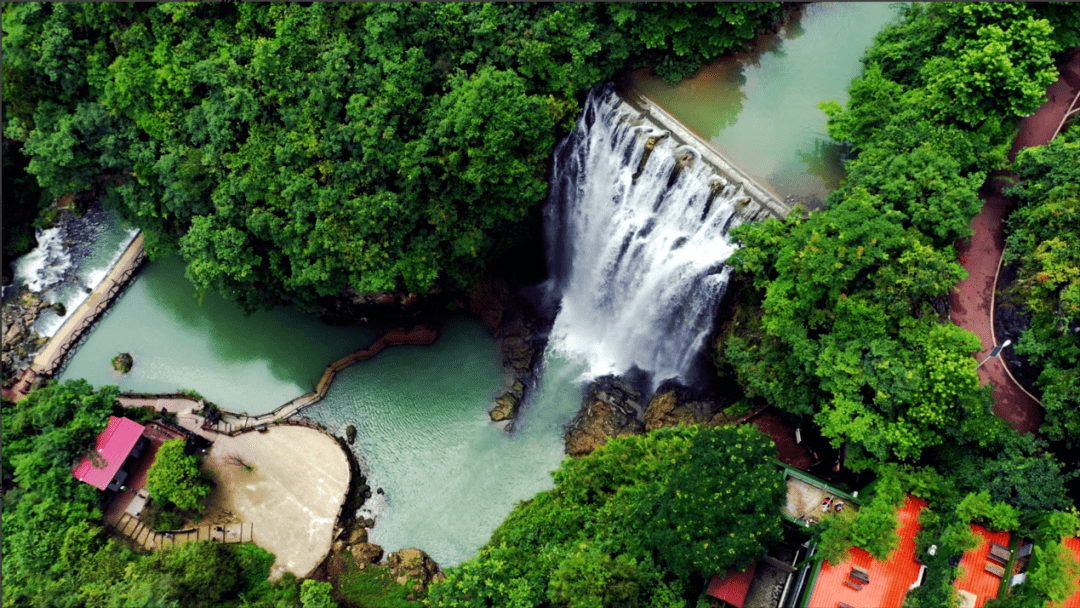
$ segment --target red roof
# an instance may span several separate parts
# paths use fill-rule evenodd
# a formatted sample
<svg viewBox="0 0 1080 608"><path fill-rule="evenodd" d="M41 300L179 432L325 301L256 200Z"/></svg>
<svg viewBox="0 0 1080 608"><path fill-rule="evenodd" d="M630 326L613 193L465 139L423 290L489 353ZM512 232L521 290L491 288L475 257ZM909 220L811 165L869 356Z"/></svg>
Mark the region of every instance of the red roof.
<svg viewBox="0 0 1080 608"><path fill-rule="evenodd" d="M73 472L76 478L101 490L105 489L119 470L130 453L144 430L143 426L129 419L110 416L107 428L97 437L95 450L99 458L95 458L96 464L91 462L90 458L84 458Z"/></svg>
<svg viewBox="0 0 1080 608"><path fill-rule="evenodd" d="M1000 584L1002 579L985 570L992 541L1008 547L1010 536L1008 532L990 532L975 523L970 525L980 543L974 550L965 553L960 563L961 574L954 586L959 590L968 591L976 596L976 608L982 608L988 598L996 598ZM1006 573L1006 577L1011 577L1013 573Z"/></svg>
<svg viewBox="0 0 1080 608"><path fill-rule="evenodd" d="M742 572L728 573L725 578L718 574L711 579L707 592L708 595L726 602L738 608L742 608L756 569L756 561Z"/></svg>
<svg viewBox="0 0 1080 608"><path fill-rule="evenodd" d="M815 582L808 608L834 608L841 602L860 608L900 608L906 593L911 585L917 580L921 566L915 559L915 538L919 529L918 516L927 503L909 495L898 511L900 543L885 562L874 560L865 550L858 548L850 549L846 560L835 566L825 561ZM849 578L853 566L864 568L869 572L870 582L859 591L844 584Z"/></svg>
<svg viewBox="0 0 1080 608"><path fill-rule="evenodd" d="M1075 559L1080 560L1080 538L1072 537L1070 538L1063 539L1063 545L1071 552ZM1080 590L1079 590L1064 601L1061 605L1064 608L1080 608Z"/></svg>

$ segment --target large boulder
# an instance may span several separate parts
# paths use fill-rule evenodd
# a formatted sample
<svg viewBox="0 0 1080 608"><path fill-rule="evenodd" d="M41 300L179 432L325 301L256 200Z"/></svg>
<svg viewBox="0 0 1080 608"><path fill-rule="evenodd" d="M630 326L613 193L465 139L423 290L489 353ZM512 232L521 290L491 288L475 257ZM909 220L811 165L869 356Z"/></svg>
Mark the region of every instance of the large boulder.
<svg viewBox="0 0 1080 608"><path fill-rule="evenodd" d="M400 584L405 584L410 580L417 582L424 586L428 585L431 581L441 577L438 564L423 551L416 548L407 548L389 555L386 564L395 580Z"/></svg>
<svg viewBox="0 0 1080 608"><path fill-rule="evenodd" d="M646 428L641 419L641 398L639 393L627 382L615 376L606 376L597 379L590 385L581 407L566 429L565 436L566 451L568 455L577 456L588 454L598 447L605 444L610 437L644 434Z"/></svg>
<svg viewBox="0 0 1080 608"><path fill-rule="evenodd" d="M37 335L34 329L34 325L40 315L52 305L23 285L17 292L4 303L2 313L2 363L4 376L14 376L19 371L28 367L37 351L43 346L48 339Z"/></svg>
<svg viewBox="0 0 1080 608"><path fill-rule="evenodd" d="M349 547L349 550L358 565L363 568L370 564L377 563L380 561L383 555L383 548L377 544L362 542Z"/></svg>
<svg viewBox="0 0 1080 608"><path fill-rule="evenodd" d="M727 417L723 414L721 406L714 401L704 400L689 400L681 397L678 390L670 389L655 394L651 400L644 414L645 427L647 431L672 426L702 424L713 426L727 422Z"/></svg>
<svg viewBox="0 0 1080 608"><path fill-rule="evenodd" d="M517 415L524 392L525 388L523 383L516 380L511 390L505 391L495 399L493 409L488 413L493 423L508 420L513 421Z"/></svg>

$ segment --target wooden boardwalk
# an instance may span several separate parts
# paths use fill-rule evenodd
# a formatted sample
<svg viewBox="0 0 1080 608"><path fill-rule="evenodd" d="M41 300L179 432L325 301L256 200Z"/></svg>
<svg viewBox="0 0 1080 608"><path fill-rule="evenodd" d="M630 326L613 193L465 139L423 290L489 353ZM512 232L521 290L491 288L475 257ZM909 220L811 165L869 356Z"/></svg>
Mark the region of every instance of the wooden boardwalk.
<svg viewBox="0 0 1080 608"><path fill-rule="evenodd" d="M131 242L106 276L80 306L68 317L60 328L35 357L29 369L25 370L20 380L15 386L13 392L17 400L29 392L31 383L38 377L51 377L57 375L66 364L72 352L114 300L121 294L147 258L143 245L143 235L141 231Z"/></svg>
<svg viewBox="0 0 1080 608"><path fill-rule="evenodd" d="M139 519L129 514L125 513L113 527L114 530L130 539L137 545L147 550L154 550L183 545L190 542L211 540L228 543L252 542L253 524L238 523L201 526L188 530L168 532L155 532Z"/></svg>

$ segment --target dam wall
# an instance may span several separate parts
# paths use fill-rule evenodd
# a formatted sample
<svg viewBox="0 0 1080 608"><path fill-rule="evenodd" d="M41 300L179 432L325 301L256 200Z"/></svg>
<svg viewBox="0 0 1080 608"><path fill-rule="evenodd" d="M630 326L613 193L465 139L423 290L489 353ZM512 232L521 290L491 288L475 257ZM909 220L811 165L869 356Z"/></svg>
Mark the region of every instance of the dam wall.
<svg viewBox="0 0 1080 608"><path fill-rule="evenodd" d="M692 132L662 108L634 87L624 87L616 93L629 106L641 113L641 120L661 130L667 131L674 140L699 152L701 161L709 165L717 175L741 190L751 201L740 210L739 215L748 220L759 220L770 216L782 219L791 212L791 208L769 189L751 177L725 156L710 143Z"/></svg>

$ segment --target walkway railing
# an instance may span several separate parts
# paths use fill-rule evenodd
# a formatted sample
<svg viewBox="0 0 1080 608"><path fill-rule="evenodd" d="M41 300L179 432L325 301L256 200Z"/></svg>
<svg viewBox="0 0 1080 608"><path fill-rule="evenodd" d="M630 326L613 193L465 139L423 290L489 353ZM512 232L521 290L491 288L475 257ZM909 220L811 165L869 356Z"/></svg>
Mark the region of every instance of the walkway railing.
<svg viewBox="0 0 1080 608"><path fill-rule="evenodd" d="M143 234L139 233L110 270L108 274L73 314L69 317L41 351L36 355L28 372L32 372L30 379L45 376L54 376L61 372L66 365L72 353L88 336L89 331L119 295L124 291L147 258L143 245Z"/></svg>

